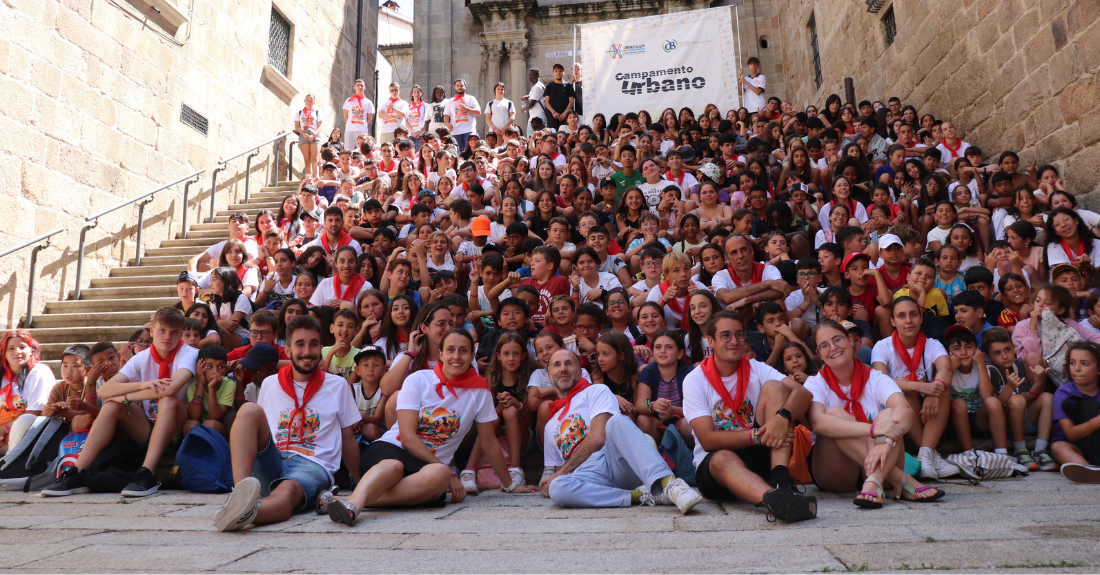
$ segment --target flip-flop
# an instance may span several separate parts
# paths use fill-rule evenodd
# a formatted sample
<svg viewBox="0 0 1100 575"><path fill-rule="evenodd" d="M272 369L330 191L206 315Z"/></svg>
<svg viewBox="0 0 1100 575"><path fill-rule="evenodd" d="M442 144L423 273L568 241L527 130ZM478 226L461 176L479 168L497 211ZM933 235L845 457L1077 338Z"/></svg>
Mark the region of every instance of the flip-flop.
<svg viewBox="0 0 1100 575"><path fill-rule="evenodd" d="M902 500L919 503L927 503L937 501L943 498L947 494L943 491L929 486L924 486L917 488L913 487L906 481L912 477L908 475L903 475L902 481L894 496L895 501ZM931 490L935 491L935 494L930 497L920 498L914 496L919 493L923 493ZM910 497L903 497L907 493Z"/></svg>
<svg viewBox="0 0 1100 575"><path fill-rule="evenodd" d="M861 499L857 496L852 502L857 506L866 509L879 509L883 507L882 501L886 498L881 483L870 477L868 477L863 483L871 482L877 486L876 492L871 492L861 491L858 496L865 496L876 497L880 501L874 501L866 499Z"/></svg>

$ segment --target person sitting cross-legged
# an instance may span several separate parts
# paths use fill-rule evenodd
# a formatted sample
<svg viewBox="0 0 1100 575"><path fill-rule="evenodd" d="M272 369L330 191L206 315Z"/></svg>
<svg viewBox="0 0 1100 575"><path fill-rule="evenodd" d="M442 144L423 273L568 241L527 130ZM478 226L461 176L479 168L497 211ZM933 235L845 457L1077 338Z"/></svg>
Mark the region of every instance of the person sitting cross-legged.
<svg viewBox="0 0 1100 575"><path fill-rule="evenodd" d="M764 507L774 517L787 522L816 518L817 502L815 497L800 494L788 470L794 434L793 421L803 417L813 397L795 379L784 375L768 365L748 358L746 351L744 325L739 314L730 309L713 314L706 326L706 334L713 353L685 378L683 389L684 416L690 422L695 440L694 456L697 484L703 496L717 500L739 500Z"/></svg>
<svg viewBox="0 0 1100 575"><path fill-rule="evenodd" d="M292 365L285 366L262 382L256 403L246 403L240 407L230 433L230 446L235 487L229 498L213 517L218 531L237 531L252 525L272 524L288 520L293 514L316 508L322 492L330 491L334 484L333 473L338 470L342 458L354 481L358 481L360 452L352 431L361 419L354 398L345 378L326 373L321 367L321 327L317 320L309 316L297 316L287 324L287 344Z"/></svg>
<svg viewBox="0 0 1100 575"><path fill-rule="evenodd" d="M571 350L561 349L551 355L548 364L549 376L558 398L549 405L549 419L544 432L545 465L557 467L555 472L541 481L538 489L559 507L628 507L634 504L649 505L675 505L683 515L703 500L702 496L681 479L676 478L650 438L636 426L629 416L621 415L618 402L609 388L602 384L591 384L581 377L580 359Z"/></svg>

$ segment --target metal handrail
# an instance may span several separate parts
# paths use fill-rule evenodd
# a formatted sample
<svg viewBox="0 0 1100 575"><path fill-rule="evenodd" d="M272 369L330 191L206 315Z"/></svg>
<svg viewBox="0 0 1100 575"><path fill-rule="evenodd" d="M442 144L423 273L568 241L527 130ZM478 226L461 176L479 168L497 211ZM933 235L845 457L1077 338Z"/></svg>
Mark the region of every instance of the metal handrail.
<svg viewBox="0 0 1100 575"><path fill-rule="evenodd" d="M215 196L216 192L217 176L219 172L225 170L227 163L249 153L246 163L245 180L245 197L244 202L248 203L250 195L250 166L252 158L259 154L259 149L266 145L285 139L294 134L293 130L288 130L268 140L250 147L234 155L224 159L219 160L218 165L212 172L212 184L211 199L209 215L209 222L213 222L215 217ZM278 165L282 145L280 144L276 149L276 162L275 166L276 180L278 179ZM292 154L288 154L288 158L292 158Z"/></svg>
<svg viewBox="0 0 1100 575"><path fill-rule="evenodd" d="M53 236L65 231L65 228L58 228L6 250L0 254L0 258L35 244L45 241L45 243L40 245L35 245L31 253L30 264L30 273L28 283L28 299L25 326L29 328L33 319L33 313L37 260L38 252L50 245L50 239Z"/></svg>
<svg viewBox="0 0 1100 575"><path fill-rule="evenodd" d="M186 232L187 206L187 198L190 184L197 181L199 176L207 170L201 169L192 173L111 207L93 215L85 217L86 225L82 227L80 234L75 283L75 299L80 299L87 232L97 226L99 218L134 203L139 202L138 224L136 242L136 263L140 266L144 217L144 209L152 200L152 195L185 181L183 205L183 228Z"/></svg>

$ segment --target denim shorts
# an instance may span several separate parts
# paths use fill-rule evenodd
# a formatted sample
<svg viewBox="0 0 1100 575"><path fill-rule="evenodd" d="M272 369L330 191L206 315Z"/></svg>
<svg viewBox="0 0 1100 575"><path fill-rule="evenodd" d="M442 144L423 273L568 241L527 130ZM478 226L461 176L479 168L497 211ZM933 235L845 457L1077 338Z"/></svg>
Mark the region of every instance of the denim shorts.
<svg viewBox="0 0 1100 575"><path fill-rule="evenodd" d="M252 475L261 482L261 496L266 497L284 480L290 480L298 484L303 491L304 499L301 505L293 511L297 513L315 508L321 492L331 488L333 484L330 474L320 465L298 454L279 450L270 436L268 444L257 456L252 468Z"/></svg>

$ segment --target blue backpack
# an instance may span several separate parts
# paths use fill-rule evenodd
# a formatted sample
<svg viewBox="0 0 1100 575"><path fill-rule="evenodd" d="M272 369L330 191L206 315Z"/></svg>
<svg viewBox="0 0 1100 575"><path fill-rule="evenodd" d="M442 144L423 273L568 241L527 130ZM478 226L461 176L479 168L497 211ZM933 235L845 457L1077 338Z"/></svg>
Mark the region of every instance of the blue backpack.
<svg viewBox="0 0 1100 575"><path fill-rule="evenodd" d="M231 491L233 487L232 467L229 442L216 430L204 425L200 425L193 428L185 437L176 455L176 463L179 469L182 486L189 491L199 493L226 493Z"/></svg>

